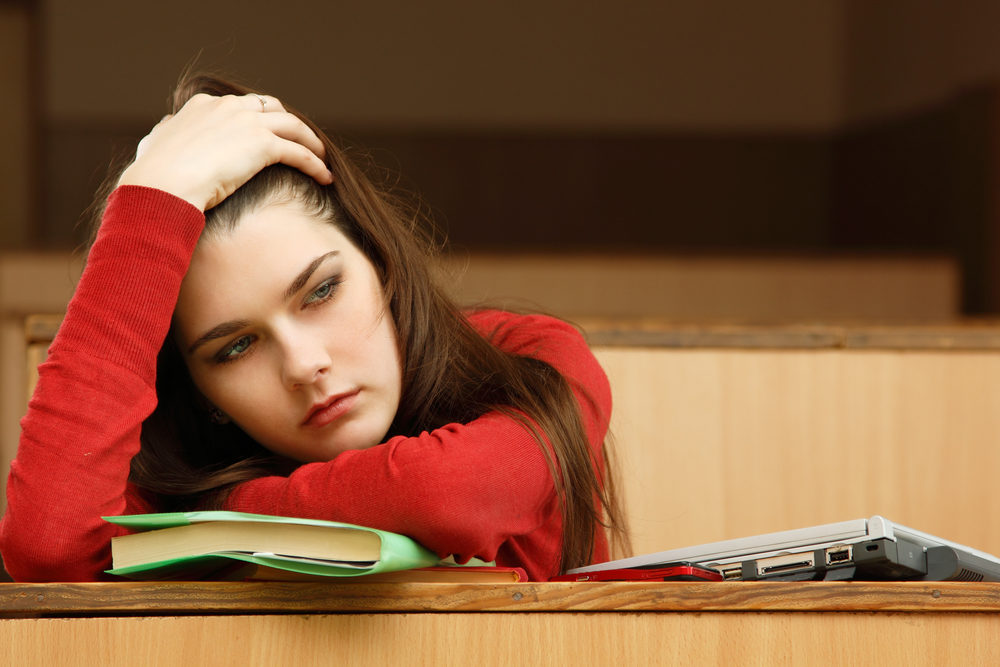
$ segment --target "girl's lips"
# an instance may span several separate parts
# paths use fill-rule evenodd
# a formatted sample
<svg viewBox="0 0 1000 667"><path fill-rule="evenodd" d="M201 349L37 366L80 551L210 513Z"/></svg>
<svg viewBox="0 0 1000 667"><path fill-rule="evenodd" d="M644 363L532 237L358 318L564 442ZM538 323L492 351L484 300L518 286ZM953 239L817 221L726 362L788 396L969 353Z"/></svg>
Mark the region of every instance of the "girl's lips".
<svg viewBox="0 0 1000 667"><path fill-rule="evenodd" d="M360 391L355 391L330 397L323 402L315 405L311 408L302 424L303 426L313 428L321 428L337 420L351 410Z"/></svg>

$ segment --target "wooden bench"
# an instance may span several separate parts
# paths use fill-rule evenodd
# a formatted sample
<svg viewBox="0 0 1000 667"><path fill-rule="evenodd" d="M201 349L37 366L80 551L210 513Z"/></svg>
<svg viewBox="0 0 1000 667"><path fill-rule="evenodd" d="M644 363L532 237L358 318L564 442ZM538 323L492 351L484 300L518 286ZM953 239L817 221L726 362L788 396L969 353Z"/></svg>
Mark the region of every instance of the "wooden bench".
<svg viewBox="0 0 1000 667"><path fill-rule="evenodd" d="M882 514L898 522L1000 555L1000 501L992 490L1000 460L1000 326L986 323L942 326L682 326L653 321L590 321L582 323L613 387L614 405L612 428L636 550L641 553L752 534ZM42 358L60 317L38 316L27 320L28 365L32 371Z"/></svg>
<svg viewBox="0 0 1000 667"><path fill-rule="evenodd" d="M458 303L486 302L519 309L540 310L568 318L594 317L617 318L657 317L680 321L749 321L753 322L838 321L922 322L951 320L959 315L960 272L956 261L942 256L890 256L738 254L727 255L476 253L444 256L447 280Z"/></svg>
<svg viewBox="0 0 1000 667"><path fill-rule="evenodd" d="M611 379L615 404L612 427L622 462L622 474L637 551L641 553L758 533L882 514L898 522L1000 555L1000 499L995 492L995 479L1000 467L1000 326L993 324L869 327L798 326L780 327L681 327L642 322L612 324L592 322L587 325L597 355Z"/></svg>
<svg viewBox="0 0 1000 667"><path fill-rule="evenodd" d="M13 664L46 665L71 659L98 664L171 664L204 661L237 664L267 661L313 664L335 655L360 665L400 662L503 664L717 663L862 664L993 664L1000 661L1000 583L902 582L515 584L178 583L0 585L0 642ZM1000 412L1000 326L894 327L684 327L653 322L591 322L585 326L615 391L616 409L613 421L637 551L646 552L722 538L883 513L895 520L1000 554L996 501L992 492ZM58 319L32 319L34 355L39 359Z"/></svg>

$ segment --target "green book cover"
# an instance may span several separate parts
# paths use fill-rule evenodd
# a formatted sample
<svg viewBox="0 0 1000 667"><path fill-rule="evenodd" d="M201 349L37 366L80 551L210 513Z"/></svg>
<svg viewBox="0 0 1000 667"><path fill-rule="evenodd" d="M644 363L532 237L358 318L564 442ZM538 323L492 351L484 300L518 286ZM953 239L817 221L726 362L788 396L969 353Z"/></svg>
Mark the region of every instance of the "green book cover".
<svg viewBox="0 0 1000 667"><path fill-rule="evenodd" d="M209 547L202 553L191 553L120 567L117 562L107 573L133 578L207 577L240 561L305 574L336 577L348 577L455 563L444 561L409 537L392 532L338 522L226 511L198 511L104 517L108 521L140 532L113 539L113 551L120 549L121 542L150 531L165 531L154 536L161 543L174 537L181 543L185 535L191 536L192 531L170 532L174 527L201 526L195 530L203 534L210 533L218 537L217 544L223 544L226 531L240 531L253 526L253 530L260 530L260 524L278 524L332 529L346 543L357 543L361 552L369 554L362 559L332 560L294 553L263 552L240 549L225 550ZM482 566L486 563L473 558L467 565ZM210 539L203 543L210 544L214 541Z"/></svg>

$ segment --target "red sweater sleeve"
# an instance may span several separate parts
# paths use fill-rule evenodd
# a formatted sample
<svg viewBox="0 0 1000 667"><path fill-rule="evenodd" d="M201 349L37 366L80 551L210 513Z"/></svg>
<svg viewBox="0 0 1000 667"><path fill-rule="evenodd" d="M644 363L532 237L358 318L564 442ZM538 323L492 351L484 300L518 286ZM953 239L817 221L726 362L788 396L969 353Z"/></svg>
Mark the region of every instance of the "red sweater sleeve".
<svg viewBox="0 0 1000 667"><path fill-rule="evenodd" d="M0 545L6 569L14 579L27 581L94 580L110 565L110 540L119 530L99 518L103 515L150 511L127 481L131 459L138 450L141 423L154 410L156 355L166 335L181 282L205 220L201 212L184 201L157 190L128 186L117 189L109 200L100 231L60 330L39 370L39 381L25 417L17 455L11 466L7 487L7 509L0 525Z"/></svg>
<svg viewBox="0 0 1000 667"><path fill-rule="evenodd" d="M454 553L461 561L473 556L526 568L531 579L544 579L557 572L561 550L561 519L550 474L540 447L525 427L512 418L492 412L467 424L451 424L413 438L398 437L370 449L346 452L329 462L304 465L288 477L265 477L241 484L230 496L227 509L340 520L408 534L441 555ZM601 445L607 431L612 399L607 379L579 332L565 322L542 316L516 316L492 310L471 315L472 324L506 351L538 358L550 363L574 385L592 447L599 460ZM607 559L607 547L601 535L594 558Z"/></svg>

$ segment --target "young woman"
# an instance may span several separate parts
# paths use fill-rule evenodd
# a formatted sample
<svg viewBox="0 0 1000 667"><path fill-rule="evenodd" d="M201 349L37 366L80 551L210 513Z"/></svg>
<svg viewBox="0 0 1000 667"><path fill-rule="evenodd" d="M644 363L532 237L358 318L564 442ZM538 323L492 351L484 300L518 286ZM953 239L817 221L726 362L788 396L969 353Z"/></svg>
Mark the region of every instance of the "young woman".
<svg viewBox="0 0 1000 667"><path fill-rule="evenodd" d="M556 319L494 311L461 312L433 281L427 245L414 216L366 177L320 130L270 96L258 95L211 77L191 77L175 93L174 110L145 137L103 209L83 276L39 375L8 482L8 508L0 526L0 546L7 571L17 580L95 580L110 566L110 539L121 531L100 519L105 515L211 508L345 521L407 534L442 556L476 557L525 568L534 580L608 557L608 534L624 536L604 449L612 400L606 378L576 329Z"/></svg>

